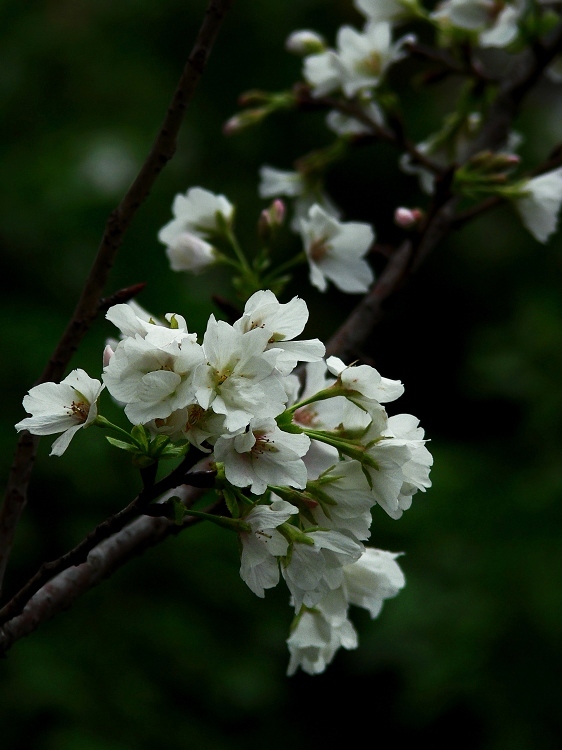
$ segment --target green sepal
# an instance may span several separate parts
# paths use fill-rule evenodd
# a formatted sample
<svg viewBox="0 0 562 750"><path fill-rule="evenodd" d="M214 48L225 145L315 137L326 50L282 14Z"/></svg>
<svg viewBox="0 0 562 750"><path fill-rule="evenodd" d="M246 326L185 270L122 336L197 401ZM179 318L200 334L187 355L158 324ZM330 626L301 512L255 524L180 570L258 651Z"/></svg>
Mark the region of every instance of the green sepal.
<svg viewBox="0 0 562 750"><path fill-rule="evenodd" d="M240 516L240 508L236 497L232 491L226 487L222 491L223 496L227 507L229 511L234 519L238 519Z"/></svg>
<svg viewBox="0 0 562 750"><path fill-rule="evenodd" d="M150 434L146 428L142 425L135 425L131 431L131 436L133 440L141 449L148 450L150 442Z"/></svg>
<svg viewBox="0 0 562 750"><path fill-rule="evenodd" d="M138 450L137 446L130 443L125 442L109 436L105 436L107 441L112 445L120 449L125 450L129 452L134 453Z"/></svg>
<svg viewBox="0 0 562 750"><path fill-rule="evenodd" d="M289 433L300 434L304 432L304 430L292 421L293 411L287 410L275 418L279 429Z"/></svg>

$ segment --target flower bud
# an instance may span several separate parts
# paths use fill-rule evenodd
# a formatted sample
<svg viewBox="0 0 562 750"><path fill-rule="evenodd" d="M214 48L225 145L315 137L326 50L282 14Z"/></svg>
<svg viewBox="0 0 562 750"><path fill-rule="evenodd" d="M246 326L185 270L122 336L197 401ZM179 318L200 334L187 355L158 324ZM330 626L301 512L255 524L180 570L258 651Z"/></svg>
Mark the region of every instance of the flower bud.
<svg viewBox="0 0 562 750"><path fill-rule="evenodd" d="M394 219L395 224L403 229L411 229L418 225L424 216L423 212L418 208L411 209L404 207L399 207L395 210Z"/></svg>
<svg viewBox="0 0 562 750"><path fill-rule="evenodd" d="M108 365L110 360L114 353L114 350L110 344L107 344L105 348L104 348L102 360L103 360L103 367L106 367Z"/></svg>
<svg viewBox="0 0 562 750"><path fill-rule="evenodd" d="M264 107L244 111L230 118L223 126L222 133L227 136L236 134L260 122L268 114L270 110Z"/></svg>
<svg viewBox="0 0 562 750"><path fill-rule="evenodd" d="M288 52L301 56L316 54L324 52L326 48L326 44L323 38L315 32L308 30L299 30L290 34L286 41L285 46Z"/></svg>
<svg viewBox="0 0 562 750"><path fill-rule="evenodd" d="M262 211L258 223L258 235L263 242L267 243L273 233L275 233L282 225L284 221L286 212L286 207L283 201L279 199L275 199L270 206Z"/></svg>

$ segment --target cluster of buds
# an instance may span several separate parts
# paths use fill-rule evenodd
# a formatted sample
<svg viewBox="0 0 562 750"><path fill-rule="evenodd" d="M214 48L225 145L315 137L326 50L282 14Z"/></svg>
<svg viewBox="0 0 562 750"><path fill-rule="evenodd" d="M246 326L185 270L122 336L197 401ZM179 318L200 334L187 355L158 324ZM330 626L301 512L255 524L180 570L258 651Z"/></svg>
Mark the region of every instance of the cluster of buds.
<svg viewBox="0 0 562 750"><path fill-rule="evenodd" d="M325 347L318 339L298 340L308 318L308 308L301 298L282 304L271 291L259 291L250 297L240 318L232 325L211 316L200 344L181 315L168 313L162 323L133 305L119 304L110 308L106 316L121 331L121 339L106 350L102 382L77 369L59 384L47 383L34 387L24 399L24 407L32 414L15 426L41 435L62 432L51 452L61 455L78 429L95 425L118 431L120 439L109 438L113 445L131 452L140 468L164 458L178 458L191 449L210 454L216 473L216 486L232 517L207 517L237 532L241 541L241 577L259 597L284 578L296 616L288 642L291 654L290 674L300 665L307 673L321 672L340 646L352 649L358 640L346 613L351 604L365 607L376 617L385 598L397 594L404 582L395 554L363 546L370 536L371 510L376 504L394 519L411 506L413 494L429 486L430 455L417 419L404 413L389 417L383 404L396 400L404 391L401 382L384 378L370 365L348 366L335 357L324 359ZM121 406L133 426L130 433L111 423L98 413L98 399L104 387ZM294 372L298 362L306 363L305 386Z"/></svg>

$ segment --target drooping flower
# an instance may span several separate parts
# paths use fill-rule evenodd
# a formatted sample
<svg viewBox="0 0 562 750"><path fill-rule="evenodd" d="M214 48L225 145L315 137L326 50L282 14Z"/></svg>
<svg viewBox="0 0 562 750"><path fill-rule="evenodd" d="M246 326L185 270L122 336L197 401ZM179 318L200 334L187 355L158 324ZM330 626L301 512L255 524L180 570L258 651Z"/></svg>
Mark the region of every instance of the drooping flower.
<svg viewBox="0 0 562 750"><path fill-rule="evenodd" d="M276 586L280 578L278 558L285 555L287 551L288 543L284 536L276 528L290 519L291 515L298 513L297 508L282 500L277 500L268 505L256 505L243 520L251 527L251 531L239 533L242 546L240 575L251 590L259 597L264 597L264 590Z"/></svg>
<svg viewBox="0 0 562 750"><path fill-rule="evenodd" d="M346 366L339 358L332 356L326 360L328 370L338 378L342 387L349 391L349 398L359 405L374 400L380 403L386 403L394 401L404 393L404 387L400 381L393 380L382 377L375 368L368 365L362 365Z"/></svg>
<svg viewBox="0 0 562 750"><path fill-rule="evenodd" d="M404 574L395 559L402 553L393 553L383 550L367 547L361 557L354 563L344 566L343 570L345 595L348 602L368 610L372 618L378 617L385 599L396 596L405 584Z"/></svg>
<svg viewBox="0 0 562 750"><path fill-rule="evenodd" d="M61 456L78 430L92 424L97 416L97 401L103 388L102 383L98 380L90 378L83 369L75 369L59 383L48 382L32 387L23 400L23 406L32 416L24 419L15 425L17 431L26 430L36 435L45 435L62 433L52 445L51 455Z"/></svg>
<svg viewBox="0 0 562 750"><path fill-rule="evenodd" d="M327 279L331 280L340 290L350 293L361 293L367 291L374 278L371 268L363 258L376 237L370 224L358 222L340 222L317 205L310 207L307 220L301 220L300 229L310 268L310 282L321 291L327 290Z"/></svg>
<svg viewBox="0 0 562 750"><path fill-rule="evenodd" d="M304 536L308 542L296 540L292 543L288 563L282 566L282 573L293 598L297 613L303 604L308 607L313 607L330 591L339 587L343 579L342 567L360 558L364 548L361 543L340 532L332 530L327 531L320 530L307 532Z"/></svg>
<svg viewBox="0 0 562 750"><path fill-rule="evenodd" d="M290 658L287 675L292 676L299 667L308 674L312 675L322 673L331 662L340 646L350 651L358 646L357 634L352 624L347 617L347 603L343 597L341 590L330 591L314 608L303 608L296 618L287 642L290 654Z"/></svg>
<svg viewBox="0 0 562 750"><path fill-rule="evenodd" d="M188 271L196 274L202 271L217 260L217 252L215 248L205 240L192 233L186 232L182 232L176 239L173 244L167 246L166 253L169 259L171 269L175 271Z"/></svg>

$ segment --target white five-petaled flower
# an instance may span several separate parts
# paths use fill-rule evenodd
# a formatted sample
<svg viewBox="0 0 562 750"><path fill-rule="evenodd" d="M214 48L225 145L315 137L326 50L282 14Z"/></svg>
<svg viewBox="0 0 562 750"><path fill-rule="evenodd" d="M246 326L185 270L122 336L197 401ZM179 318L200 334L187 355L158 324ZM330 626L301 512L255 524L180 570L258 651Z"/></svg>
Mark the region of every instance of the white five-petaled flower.
<svg viewBox="0 0 562 750"><path fill-rule="evenodd" d="M302 332L308 319L309 314L306 302L300 298L294 297L290 302L283 304L278 301L274 293L269 290L263 290L253 294L246 303L242 317L234 325L235 329L244 333L259 328L271 333L265 349L280 349L276 362L276 368L283 374L289 374L295 367L298 361L312 362L320 360L325 352L325 346L318 339L299 341L292 340Z"/></svg>
<svg viewBox="0 0 562 750"><path fill-rule="evenodd" d="M342 291L350 293L361 293L367 291L374 278L372 270L363 257L369 249L375 238L374 231L369 224L358 222L340 222L317 205L313 205L308 212L308 219L300 221L300 230L310 267L310 282L321 291L326 291L328 278Z"/></svg>
<svg viewBox="0 0 562 750"><path fill-rule="evenodd" d="M23 400L23 406L32 416L24 419L15 425L18 432L25 429L36 435L45 435L62 433L52 445L51 454L59 456L63 454L75 433L80 429L91 425L97 416L97 401L104 385L98 380L90 378L84 370L76 369L59 383L48 382L32 387Z"/></svg>
<svg viewBox="0 0 562 750"><path fill-rule="evenodd" d="M217 321L211 314L203 342L205 364L198 368L194 376L195 398L203 409L211 408L215 413L226 415L225 425L227 432L235 432L247 426L254 417L275 417L285 409L286 394L279 373L273 371L280 351L275 349L265 350L271 333L267 330L258 328L242 333L224 321Z"/></svg>
<svg viewBox="0 0 562 750"><path fill-rule="evenodd" d="M284 536L276 528L287 521L292 515L298 513L298 509L286 501L277 500L268 505L256 505L243 520L251 527L251 531L239 533L242 546L240 576L254 593L260 597L264 597L264 590L276 586L279 580L279 565L278 558L285 555L287 551L288 543Z"/></svg>
<svg viewBox="0 0 562 750"><path fill-rule="evenodd" d="M545 243L556 230L558 222L558 216L562 202L562 167L529 180L523 186L524 195L514 200L515 207L520 215L524 225L539 242Z"/></svg>
<svg viewBox="0 0 562 750"><path fill-rule="evenodd" d="M226 479L237 487L250 487L251 492L259 495L264 493L268 485L289 486L303 489L306 485L307 473L302 457L306 454L311 441L306 435L289 433L280 430L273 418L252 419L246 432L230 437L225 435L217 439L214 452L216 459L224 464Z"/></svg>

